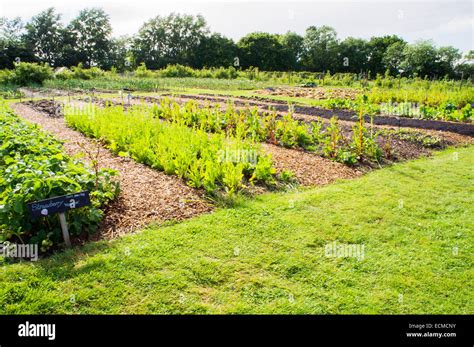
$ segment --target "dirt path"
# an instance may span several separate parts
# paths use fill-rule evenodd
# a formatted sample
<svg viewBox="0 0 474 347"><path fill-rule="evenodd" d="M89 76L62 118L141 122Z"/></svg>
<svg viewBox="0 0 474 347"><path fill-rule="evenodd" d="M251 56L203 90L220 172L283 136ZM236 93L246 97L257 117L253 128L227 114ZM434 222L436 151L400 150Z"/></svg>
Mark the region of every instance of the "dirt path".
<svg viewBox="0 0 474 347"><path fill-rule="evenodd" d="M93 153L99 150L99 166L103 168L110 168L118 171L121 188L121 193L118 199L108 207L103 221L100 228L99 238L111 238L122 234L131 232L151 222L162 222L168 220L182 220L209 211L213 208L204 198L203 192L193 189L177 178L149 168L130 159L116 156L110 151L100 146L93 140L85 137L78 132L67 127L63 118L54 118L37 111L26 105L20 104L12 104L11 106L17 114L29 122L37 124L45 130L64 142L65 151L71 156L80 155L86 151Z"/></svg>

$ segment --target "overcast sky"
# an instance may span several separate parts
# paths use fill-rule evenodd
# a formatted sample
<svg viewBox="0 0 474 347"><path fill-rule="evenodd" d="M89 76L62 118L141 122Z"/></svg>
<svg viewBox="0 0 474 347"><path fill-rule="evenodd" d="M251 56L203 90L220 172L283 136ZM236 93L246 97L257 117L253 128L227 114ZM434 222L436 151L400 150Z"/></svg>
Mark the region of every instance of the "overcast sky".
<svg viewBox="0 0 474 347"><path fill-rule="evenodd" d="M340 39L349 36L365 38L387 34L396 34L411 42L421 39L432 39L438 46L451 45L465 52L474 49L474 0L408 1L386 1L382 0L356 1L341 0L331 1L221 1L203 1L135 0L88 0L72 1L50 0L0 0L0 15L11 18L19 16L28 21L32 16L49 7L55 7L63 16L64 23L77 15L80 9L88 7L102 7L110 16L115 36L136 33L143 22L157 15L165 15L172 12L203 15L213 31L219 32L235 40L252 31L263 31L275 33L283 33L289 30L302 34L309 25L328 25L335 28Z"/></svg>

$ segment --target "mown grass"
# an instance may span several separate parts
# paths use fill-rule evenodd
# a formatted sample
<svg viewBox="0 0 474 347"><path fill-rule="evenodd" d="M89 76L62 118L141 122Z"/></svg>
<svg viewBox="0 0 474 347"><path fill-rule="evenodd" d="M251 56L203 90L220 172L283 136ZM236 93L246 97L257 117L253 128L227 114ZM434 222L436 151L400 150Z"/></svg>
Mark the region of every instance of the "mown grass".
<svg viewBox="0 0 474 347"><path fill-rule="evenodd" d="M474 314L474 295L472 291L474 230L474 146L466 148L445 150L432 157L396 165L379 170L355 180L339 182L333 185L288 193L266 194L232 209L222 209L185 222L160 227L152 226L138 234L127 236L115 241L94 243L58 254L35 263L2 264L0 275L0 313L255 313L345 313L389 313ZM335 240L340 243L365 245L365 256L363 260L352 258L329 258L325 256L325 245Z"/></svg>

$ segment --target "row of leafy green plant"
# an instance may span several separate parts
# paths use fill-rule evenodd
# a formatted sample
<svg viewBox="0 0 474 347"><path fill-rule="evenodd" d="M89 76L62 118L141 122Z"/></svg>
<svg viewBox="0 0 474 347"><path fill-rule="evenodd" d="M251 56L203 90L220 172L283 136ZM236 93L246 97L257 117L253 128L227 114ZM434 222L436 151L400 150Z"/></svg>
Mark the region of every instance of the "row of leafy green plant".
<svg viewBox="0 0 474 347"><path fill-rule="evenodd" d="M402 101L398 98L394 98L397 102L390 99L387 102L379 103L373 100L385 100L376 94L372 93L368 95L368 101L365 106L366 112L371 115L383 115L432 120L438 120L464 122L472 122L474 113L473 108L470 103L466 103L462 102L458 103L445 101L439 104L435 104L431 106L428 104L414 102ZM328 109L345 109L358 111L359 104L355 101L347 99L337 98L318 100L311 101L311 104Z"/></svg>
<svg viewBox="0 0 474 347"><path fill-rule="evenodd" d="M94 232L103 215L102 207L115 198L119 191L119 187L114 178L115 172L110 170L104 169L96 171L84 166L81 162L66 155L60 142L42 131L36 126L26 123L18 118L6 104L0 100L0 242L27 243L36 244L40 246L41 251L46 251L52 247L60 245L62 241L60 225L57 216L51 216L34 219L30 217L27 207L28 203L52 197L74 193L86 190L90 191L92 205L84 208L69 211L67 215L70 235L81 235Z"/></svg>
<svg viewBox="0 0 474 347"><path fill-rule="evenodd" d="M257 108L246 108L236 109L230 102L223 111L220 105L200 105L192 100L182 105L167 98L163 98L158 104L135 106L135 109L146 113L150 111L160 119L167 120L173 124L184 125L200 131L217 134L221 134L243 140L250 139L256 142L266 142L288 148L299 148L316 153L336 161L351 165L363 160L377 162L382 158L382 152L377 143L377 133L367 128L364 121L359 122L353 127L351 135L345 134L336 118L331 119L328 126L320 119L309 124L295 119L290 112L283 117L278 117L275 111L259 112Z"/></svg>
<svg viewBox="0 0 474 347"><path fill-rule="evenodd" d="M139 162L171 175L176 175L185 180L192 187L203 188L212 196L221 196L232 197L255 183L270 185L276 184L279 178L290 177L287 173L277 176L270 156L263 153L259 144L252 140L221 133L209 134L203 129L192 129L181 122L164 122L154 115L151 108L135 107L124 110L122 106L82 109L70 105L65 107L66 122L71 127L90 137L97 138L105 142L111 150L121 156L129 156Z"/></svg>

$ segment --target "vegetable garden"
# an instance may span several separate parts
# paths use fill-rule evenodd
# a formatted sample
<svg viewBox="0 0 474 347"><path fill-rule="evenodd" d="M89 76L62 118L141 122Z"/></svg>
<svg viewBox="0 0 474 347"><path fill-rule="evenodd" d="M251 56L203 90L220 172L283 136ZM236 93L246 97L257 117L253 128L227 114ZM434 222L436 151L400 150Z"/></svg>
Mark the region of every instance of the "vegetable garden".
<svg viewBox="0 0 474 347"><path fill-rule="evenodd" d="M287 289L305 271L308 253L315 265L305 276L322 270L336 273L341 283L346 280L339 268L355 269L354 276L368 288L376 265L372 259L369 269L352 259L335 259L333 263L321 262L326 242L363 243L381 259L384 275L398 283L398 275L387 275L391 268L385 255L385 245L393 243L402 248L404 262L410 263L412 250L400 245L415 244L425 231L416 229L432 211L408 212L394 203L417 205L418 196L434 202L435 190L425 191L413 182L420 179L424 185L441 185L447 205L458 203L466 207L466 193L458 190L467 185L466 176L455 171L469 164L456 162L454 167L440 150L457 151L468 157L474 141L471 105L474 99L472 89L446 81L394 80L391 86L389 77L358 85L338 77L299 75L298 82L310 85L282 84L284 77L261 73L252 79L242 77L243 71L231 76L203 71L187 77L173 76L172 71L152 72L141 69L130 75L79 68L72 71L73 76L49 77L42 86L5 84L0 109L0 241L10 245L21 244L40 245L41 262L71 261L69 254L93 259L113 257L114 269L120 257L128 257L128 239L135 256L123 274L135 274L142 261L153 270L156 264L165 269L174 264L172 280L161 278L171 296L152 293L153 298L176 302L175 286L182 288L193 302L189 307L123 307L115 296L109 312L306 312L334 312L334 307L297 305L295 311L286 303ZM90 192L91 206L67 211L67 223L74 248L66 251L60 220L54 216L31 218L27 207L31 202L82 192ZM215 259L225 259L226 264L248 264L244 266L278 284L274 290L252 275L239 285L241 295L230 294L239 304L229 306L226 279ZM53 312L106 312L104 304L92 299L84 299L81 307L51 305ZM0 304L7 312L30 312L13 301L15 285L9 283ZM370 312L405 312L390 303L382 305L368 298ZM213 291L211 304L200 304L202 292ZM461 198L447 193L460 174L463 178L455 188ZM7 259L2 264L23 267L24 261ZM103 282L101 275L114 273L93 271L95 284ZM399 213L412 213L413 221L396 219ZM450 230L446 231L464 245L467 241ZM443 158L440 169L430 161L439 156ZM336 312L365 312L352 308L338 308ZM371 229L370 236L360 229L359 224ZM424 312L420 307L412 306L408 312ZM339 305L338 299L329 297L330 305ZM209 224L220 223L215 234ZM180 250L182 239L190 253ZM312 285L303 285L304 290L315 291ZM109 245L120 245L108 254ZM321 286L334 286L325 279ZM272 257L279 253L281 264ZM156 288L145 280L144 287ZM174 252L184 261L176 262ZM259 307L259 299L269 303ZM115 277L111 283L122 285ZM440 178L442 170L450 173ZM383 297L393 295L384 290ZM227 222L232 228L224 231Z"/></svg>

